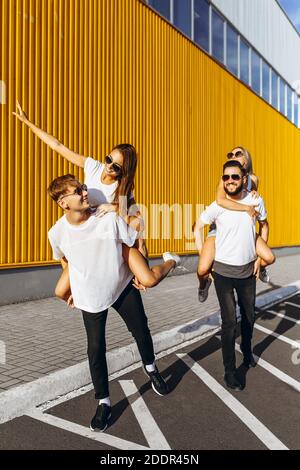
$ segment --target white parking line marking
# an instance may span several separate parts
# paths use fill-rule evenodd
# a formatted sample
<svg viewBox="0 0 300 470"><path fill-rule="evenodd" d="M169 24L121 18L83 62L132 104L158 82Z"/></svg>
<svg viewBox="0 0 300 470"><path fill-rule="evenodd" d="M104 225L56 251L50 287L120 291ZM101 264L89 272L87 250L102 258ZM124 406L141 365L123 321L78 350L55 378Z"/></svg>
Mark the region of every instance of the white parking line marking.
<svg viewBox="0 0 300 470"><path fill-rule="evenodd" d="M292 302L285 301L284 303L288 305L295 306L293 307L300 308L300 305Z"/></svg>
<svg viewBox="0 0 300 470"><path fill-rule="evenodd" d="M296 319L281 313L273 311L274 310L267 310L266 312L270 313L277 316L292 322L296 324L300 324L300 320L298 320Z"/></svg>
<svg viewBox="0 0 300 470"><path fill-rule="evenodd" d="M183 360L187 365L210 389L214 393L218 396L221 400L255 435L269 450L289 450L280 440L243 405L223 387L204 369L187 354L177 354L177 356Z"/></svg>
<svg viewBox="0 0 300 470"><path fill-rule="evenodd" d="M293 340L283 335L281 335L262 326L256 323L255 322L254 327L257 329L267 334L275 337L280 340L289 344L295 348L298 349L299 347L299 342Z"/></svg>
<svg viewBox="0 0 300 470"><path fill-rule="evenodd" d="M297 391L298 392L300 392L300 382L294 379L274 366L263 359L253 354L254 357L257 362L257 364L263 368L283 382L287 384ZM242 354L241 349L240 351L240 347L236 342L235 348L238 352Z"/></svg>
<svg viewBox="0 0 300 470"><path fill-rule="evenodd" d="M140 445L108 434L97 432L93 432L88 428L51 415L45 414L37 410L33 410L24 415L34 419L64 430L98 442L100 442L114 448L124 450L149 450L149 448Z"/></svg>
<svg viewBox="0 0 300 470"><path fill-rule="evenodd" d="M136 386L132 380L118 380L129 402L137 420L142 431L149 445L150 449L159 450L169 450L171 449L168 443L160 429L155 421L142 397L141 396Z"/></svg>

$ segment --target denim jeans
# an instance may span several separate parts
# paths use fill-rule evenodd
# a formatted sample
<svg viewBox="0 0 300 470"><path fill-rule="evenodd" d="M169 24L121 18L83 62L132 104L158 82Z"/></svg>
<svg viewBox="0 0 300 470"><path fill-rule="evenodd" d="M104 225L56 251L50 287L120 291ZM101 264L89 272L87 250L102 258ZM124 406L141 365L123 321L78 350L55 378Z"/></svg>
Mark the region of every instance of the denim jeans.
<svg viewBox="0 0 300 470"><path fill-rule="evenodd" d="M95 398L100 399L109 396L108 373L106 358L106 352L105 329L108 310L93 313L82 311L83 319L87 335L88 343L88 350L87 350L91 375L95 391ZM132 281L131 281L112 306L119 314L125 322L128 329L132 334L137 344L144 365L153 363L155 359L152 338L148 326L147 318L145 314L140 292L132 286Z"/></svg>
<svg viewBox="0 0 300 470"><path fill-rule="evenodd" d="M235 356L235 341L237 320L236 317L236 303L234 294L234 290L236 291L241 315L241 349L246 359L250 357L252 350L251 344L255 315L256 281L255 275L245 279L230 278L222 276L214 272L215 287L221 311L222 325L221 335L223 362L226 374L230 374L234 373L236 367Z"/></svg>

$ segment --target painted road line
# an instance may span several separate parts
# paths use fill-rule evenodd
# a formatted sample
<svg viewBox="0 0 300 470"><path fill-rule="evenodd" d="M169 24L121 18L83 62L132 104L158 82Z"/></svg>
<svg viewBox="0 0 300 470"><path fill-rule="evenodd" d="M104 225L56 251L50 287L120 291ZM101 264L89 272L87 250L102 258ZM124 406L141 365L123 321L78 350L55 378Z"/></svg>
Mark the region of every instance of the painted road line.
<svg viewBox="0 0 300 470"><path fill-rule="evenodd" d="M293 307L300 308L300 305L292 302L285 301L284 303L288 305L295 306Z"/></svg>
<svg viewBox="0 0 300 470"><path fill-rule="evenodd" d="M37 409L43 412L48 410L62 403L66 402L75 398L83 395L89 392L94 389L93 385L91 384L77 389L45 403L38 405ZM156 360L160 359L169 355L185 347L189 346L207 338L214 335L217 329L213 329L205 333L200 336L184 342L157 354L156 355ZM109 381L116 379L137 369L143 366L141 362L132 365L119 371L109 375Z"/></svg>
<svg viewBox="0 0 300 470"><path fill-rule="evenodd" d="M161 450L169 450L171 449L168 443L153 417L150 412L146 404L140 394L136 386L132 380L118 380L130 404L134 414L145 437L149 445L150 449Z"/></svg>
<svg viewBox="0 0 300 470"><path fill-rule="evenodd" d="M218 396L221 400L254 434L269 450L288 450L288 448L260 421L243 405L222 386L204 369L187 354L177 354L177 356L183 360L187 365L207 386L210 390Z"/></svg>
<svg viewBox="0 0 300 470"><path fill-rule="evenodd" d="M52 415L45 414L37 410L32 410L24 415L34 419L50 425L61 429L68 432L102 443L114 448L124 450L149 450L149 448L140 445L117 437L108 434L97 432L93 432L88 428Z"/></svg>
<svg viewBox="0 0 300 470"><path fill-rule="evenodd" d="M280 340L289 344L293 347L297 349L299 349L299 342L298 342L287 337L283 335L281 335L262 326L256 323L255 322L254 327L257 329L268 335L269 335L273 336Z"/></svg>
<svg viewBox="0 0 300 470"><path fill-rule="evenodd" d="M266 370L280 380L290 386L298 392L300 392L300 382L294 379L274 366L269 363L260 357L259 357L254 354L253 355L257 363L257 364ZM242 354L239 344L235 343L235 348L238 352Z"/></svg>
<svg viewBox="0 0 300 470"><path fill-rule="evenodd" d="M293 318L281 313L273 311L274 310L267 310L266 312L270 313L279 317L287 320L292 322L296 324L300 324L300 320L295 320L297 319Z"/></svg>

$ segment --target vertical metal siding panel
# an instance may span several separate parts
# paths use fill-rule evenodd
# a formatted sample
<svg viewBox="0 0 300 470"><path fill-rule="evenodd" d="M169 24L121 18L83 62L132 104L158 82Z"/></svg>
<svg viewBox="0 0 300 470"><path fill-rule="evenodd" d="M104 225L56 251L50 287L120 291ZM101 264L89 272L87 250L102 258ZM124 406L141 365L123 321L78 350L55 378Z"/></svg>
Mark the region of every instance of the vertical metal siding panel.
<svg viewBox="0 0 300 470"><path fill-rule="evenodd" d="M92 152L94 156L99 155L97 143L98 136L98 132L99 127L97 111L98 103L99 81L97 75L97 37L99 33L97 21L96 21L98 13L98 2L93 2L92 8L93 8L94 29L93 36L94 42L92 59L93 63L93 96L92 100L93 106L93 112L91 116L91 130L92 134L91 138Z"/></svg>
<svg viewBox="0 0 300 470"><path fill-rule="evenodd" d="M21 45L23 37L23 31L25 31L29 22L27 1L22 2L23 11L23 15L18 14L21 6L19 1L17 1L13 10L13 15L15 15L15 65L14 75L17 76L21 75L22 71L22 62ZM22 129L18 126L13 126L14 130L15 150L12 155L13 166L12 171L12 178L14 189L18 188L18 192L22 193L22 179L21 181L22 169L21 157L22 155ZM12 212L14 220L13 227L13 248L14 246L12 257L13 262L20 262L21 232L21 222L20 224L21 209L20 205L21 201L21 197L12 197L12 204L10 208ZM14 96L21 96L21 83L15 80ZM25 14L27 18L24 22Z"/></svg>
<svg viewBox="0 0 300 470"><path fill-rule="evenodd" d="M54 6L55 0L51 0L47 2L47 28L46 37L47 39L45 51L47 62L47 72L45 75L45 93L46 97L45 102L45 107L42 108L42 113L46 112L47 118L45 130L50 134L56 133L53 127L53 115L55 111L53 100L55 90L53 80L53 69L54 65L53 54L53 38L55 18L55 10ZM47 187L48 174L50 173L51 161L54 157L53 152L48 146L43 145L43 152L41 161L40 190L41 210L39 254L40 258L38 260L44 261L47 258L45 257L46 243L45 234L49 225L48 213L49 201L45 198L48 196L46 191Z"/></svg>
<svg viewBox="0 0 300 470"><path fill-rule="evenodd" d="M7 108L8 130L8 151L7 155L8 161L7 184L7 198L8 202L7 225L7 230L8 234L7 239L7 257L8 263L13 263L15 260L15 243L14 245L15 223L16 215L14 211L14 203L15 199L14 194L16 186L15 183L15 167L14 163L16 158L14 145L16 134L16 128L10 117L12 109L14 109L15 105L14 101L15 93L13 88L14 80L16 76L16 1L14 0L9 2L9 28L8 35L9 39L7 51L8 55L8 68L10 81L8 85Z"/></svg>
<svg viewBox="0 0 300 470"><path fill-rule="evenodd" d="M69 26L68 35L63 39L67 46L69 59L67 73L65 80L67 84L65 109L67 114L68 126L68 146L73 150L75 149L74 144L74 78L75 73L74 66L74 12L73 8L74 2L68 0L66 3L66 15L68 19L68 24Z"/></svg>
<svg viewBox="0 0 300 470"><path fill-rule="evenodd" d="M7 177L7 164L8 160L7 155L7 125L8 121L6 116L7 112L7 106L1 103L0 108L0 130L1 134L0 143L0 151L1 155L0 162L0 180L1 184L0 191L0 216L1 220L0 227L0 263L7 263L7 184L8 186ZM7 34L8 0L4 0L0 5L0 20L1 24L0 35L1 40L0 45L1 52L0 57L0 78L5 85L6 91L6 97L7 95L7 87L8 81L7 64L8 58L7 51Z"/></svg>
<svg viewBox="0 0 300 470"><path fill-rule="evenodd" d="M73 9L74 21L74 49L73 56L74 54L73 62L74 60L73 85L73 96L69 98L74 101L74 108L73 106L74 114L73 123L74 127L73 131L74 141L74 151L80 152L80 147L79 143L80 139L80 129L79 120L81 114L79 104L79 73L80 61L79 57L81 40L80 37L80 19L81 15L80 8L80 0L74 0L71 4Z"/></svg>
<svg viewBox="0 0 300 470"><path fill-rule="evenodd" d="M22 136L22 170L21 168L22 176L21 217L21 238L20 243L21 247L20 262L23 263L31 259L32 251L31 231L29 227L28 220L32 220L32 208L33 204L32 187L32 172L33 168L32 153L32 138L23 126L21 126ZM21 99L22 104L24 101L28 113L32 116L34 108L34 100L33 96L34 84L34 79L33 74L34 66L32 58L33 54L29 52L35 49L35 35L37 19L35 5L36 1L30 0L27 3L27 10L29 19L26 30L24 27L22 43L20 46L22 53L22 71L20 75L27 78L23 80L18 80L21 84L22 90L21 95L17 95L16 98ZM28 44L28 49L24 48L24 44Z"/></svg>

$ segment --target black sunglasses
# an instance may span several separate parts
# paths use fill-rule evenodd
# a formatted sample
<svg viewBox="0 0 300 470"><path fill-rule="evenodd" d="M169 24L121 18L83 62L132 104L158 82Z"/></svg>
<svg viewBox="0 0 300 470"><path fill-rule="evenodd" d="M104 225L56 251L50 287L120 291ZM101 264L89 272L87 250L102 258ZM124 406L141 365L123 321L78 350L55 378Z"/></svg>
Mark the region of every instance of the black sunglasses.
<svg viewBox="0 0 300 470"><path fill-rule="evenodd" d="M237 158L245 155L244 154L243 152L239 150L240 151L234 152L236 153L232 152L227 153L227 157L228 159Z"/></svg>
<svg viewBox="0 0 300 470"><path fill-rule="evenodd" d="M229 180L230 178L235 181L237 181L241 180L242 177L238 174L233 174L229 175L224 175L222 176L222 180L225 182Z"/></svg>
<svg viewBox="0 0 300 470"><path fill-rule="evenodd" d="M122 167L118 164L113 162L113 160L111 156L109 155L105 157L105 163L109 165L110 164L112 164L112 168L115 173L120 174L122 173Z"/></svg>
<svg viewBox="0 0 300 470"><path fill-rule="evenodd" d="M87 191L88 187L87 189L86 183L75 188L74 192L69 194L67 194L59 198L60 202L63 198L70 196L77 195L81 196L83 192L83 191Z"/></svg>

